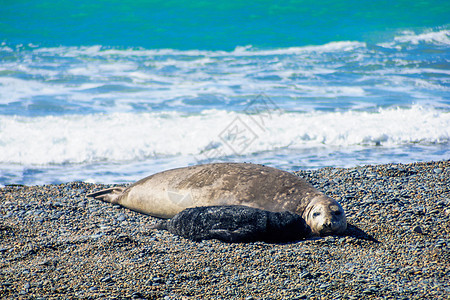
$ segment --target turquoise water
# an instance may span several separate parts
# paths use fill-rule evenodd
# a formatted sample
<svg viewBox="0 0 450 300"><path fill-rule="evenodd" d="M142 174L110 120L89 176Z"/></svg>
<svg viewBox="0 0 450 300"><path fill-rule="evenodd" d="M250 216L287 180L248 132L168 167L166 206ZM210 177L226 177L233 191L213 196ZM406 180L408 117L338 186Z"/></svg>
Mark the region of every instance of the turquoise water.
<svg viewBox="0 0 450 300"><path fill-rule="evenodd" d="M234 0L222 1L181 1L117 0L103 1L81 0L75 1L7 0L0 2L0 41L15 44L27 44L31 43L43 46L77 46L98 45L120 47L142 47L148 49L172 48L170 49L232 50L237 46L251 45L257 48L274 48L323 44L333 41L362 41L374 43L381 42L404 30L420 30L448 25L450 21L450 2L445 0L421 1L377 1L371 0L337 1L238 1Z"/></svg>
<svg viewBox="0 0 450 300"><path fill-rule="evenodd" d="M76 180L110 183L132 181L165 169L215 161L241 161L259 163L290 170L450 159L450 1L140 1L0 1L0 185L61 183Z"/></svg>

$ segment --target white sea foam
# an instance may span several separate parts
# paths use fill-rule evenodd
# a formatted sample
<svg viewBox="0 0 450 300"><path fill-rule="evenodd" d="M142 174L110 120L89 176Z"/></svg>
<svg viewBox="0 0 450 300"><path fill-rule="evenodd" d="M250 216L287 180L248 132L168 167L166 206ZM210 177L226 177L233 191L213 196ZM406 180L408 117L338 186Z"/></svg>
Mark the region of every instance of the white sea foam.
<svg viewBox="0 0 450 300"><path fill-rule="evenodd" d="M345 51L349 51L353 50L357 48L362 48L366 47L366 43L351 41L342 41L338 42L332 42L322 45L315 45L299 47L291 47L279 49L265 50L260 50L252 48L252 46L238 47L230 54L238 56L253 56L286 55L301 54L311 52L315 52L319 53L326 52Z"/></svg>
<svg viewBox="0 0 450 300"><path fill-rule="evenodd" d="M421 33L416 33L412 31L404 31L399 35L395 37L393 41L389 42L380 43L379 45L383 47L390 48L394 48L401 49L402 46L418 45L422 43L438 45L442 46L446 46L450 45L450 30L442 29L444 30L433 31L429 31Z"/></svg>
<svg viewBox="0 0 450 300"><path fill-rule="evenodd" d="M232 51L189 50L165 49L141 49L143 48L121 50L105 48L99 45L94 46L74 47L40 48L35 50L36 53L55 55L66 57L95 56L99 57L106 56L123 56L128 57L132 56L139 57L170 56L212 57L235 56L260 56L283 55L288 55L311 52L323 52L350 51L357 48L366 47L366 43L353 41L339 41L337 42L332 42L322 45L315 45L299 47L293 47L273 49L259 49L255 48L250 45L244 46L238 46ZM203 63L208 63L208 60L204 60Z"/></svg>
<svg viewBox="0 0 450 300"><path fill-rule="evenodd" d="M326 147L363 145L396 146L413 143L422 144L450 143L450 113L419 106L408 108L384 109L372 113L351 111L339 112L286 113L278 110L254 115L218 110L209 110L199 114L188 115L176 112L166 113L125 113L36 117L0 116L0 163L35 164L46 165L51 164L135 161L150 158L173 156L193 156L206 159L216 156L243 155L284 148L293 149L322 146Z"/></svg>
<svg viewBox="0 0 450 300"><path fill-rule="evenodd" d="M422 42L446 45L450 45L450 30L442 30L435 32L428 32L417 34L411 31L407 31L403 32L403 35L397 37L396 36L394 40L401 43L409 43L417 45Z"/></svg>
<svg viewBox="0 0 450 300"><path fill-rule="evenodd" d="M315 46L294 47L277 49L256 49L250 46L238 47L232 51L216 51L161 49L157 50L137 49L112 49L99 46L83 47L29 48L12 50L15 58L1 63L0 90L0 104L15 103L10 107L28 108L37 103L43 113L46 103L57 106L60 111L80 105L90 112L130 112L171 108L178 110L200 111L210 107L223 109L229 103L234 103L226 109L238 110L243 102L250 100L263 92L276 99L286 110L305 111L305 105L322 109L323 98L328 102L327 109L334 109L334 104L345 103L347 109L361 107L372 100L371 96L376 94L377 100L389 98L384 91L395 91L404 95L397 103L411 104L426 99L430 101L442 101L442 96L435 91L448 91L448 83L444 75L448 75L445 59L438 57L423 61L418 60L416 56L401 52L384 51L385 49L369 47L363 42L344 41ZM415 40L446 40L436 37L447 34L446 30L417 36L406 44L412 45ZM10 51L4 46L0 51ZM374 104L385 106L383 102ZM208 97L216 99L203 100Z"/></svg>
<svg viewBox="0 0 450 300"><path fill-rule="evenodd" d="M34 80L25 80L16 78L6 77L0 77L0 103L9 103L18 101L23 100L28 100L32 97L41 96L52 96L60 94L66 87L55 85L50 85L40 81Z"/></svg>

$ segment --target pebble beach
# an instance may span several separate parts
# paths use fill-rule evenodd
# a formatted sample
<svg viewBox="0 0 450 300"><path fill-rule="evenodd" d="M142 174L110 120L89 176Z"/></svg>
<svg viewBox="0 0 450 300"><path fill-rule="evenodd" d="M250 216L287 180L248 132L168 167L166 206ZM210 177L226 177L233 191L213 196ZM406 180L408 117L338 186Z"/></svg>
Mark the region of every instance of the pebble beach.
<svg viewBox="0 0 450 300"><path fill-rule="evenodd" d="M450 161L420 163L373 165L346 169L334 168L294 172L314 184L316 188L339 201L346 212L349 227L345 235L314 238L288 244L271 244L262 242L239 244L228 244L215 240L193 242L166 232L149 229L158 219L86 197L86 193L113 186L78 182L55 185L31 186L7 186L0 189L0 298L5 299L260 299L450 299Z"/></svg>

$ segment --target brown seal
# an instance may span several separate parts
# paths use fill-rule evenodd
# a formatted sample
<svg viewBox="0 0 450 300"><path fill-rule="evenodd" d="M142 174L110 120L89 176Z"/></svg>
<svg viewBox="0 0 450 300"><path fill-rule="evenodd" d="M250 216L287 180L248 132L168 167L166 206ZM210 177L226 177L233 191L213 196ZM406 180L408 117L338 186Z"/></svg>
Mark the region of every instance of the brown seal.
<svg viewBox="0 0 450 300"><path fill-rule="evenodd" d="M186 208L201 206L234 205L243 205L267 210L275 212L290 211L302 216L315 235L339 234L345 232L347 225L345 214L340 204L333 199L320 192L302 178L291 173L260 165L245 163L213 163L169 170L152 175L140 180L126 188L116 187L89 194L88 196L111 203L120 205L138 212L161 218L170 218Z"/></svg>

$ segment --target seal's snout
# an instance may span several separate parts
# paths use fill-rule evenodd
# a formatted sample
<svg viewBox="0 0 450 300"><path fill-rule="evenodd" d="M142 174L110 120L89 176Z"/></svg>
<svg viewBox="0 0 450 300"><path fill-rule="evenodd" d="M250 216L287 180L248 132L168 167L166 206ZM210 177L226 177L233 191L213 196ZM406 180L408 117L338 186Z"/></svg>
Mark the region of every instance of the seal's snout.
<svg viewBox="0 0 450 300"><path fill-rule="evenodd" d="M332 224L334 223L330 220L325 220L322 224L321 228L319 230L320 235L325 235L329 234L333 232L335 227L336 227L336 224Z"/></svg>
<svg viewBox="0 0 450 300"><path fill-rule="evenodd" d="M342 230L343 225L341 221L328 219L324 221L319 231L321 236L325 235L337 233L340 233Z"/></svg>

